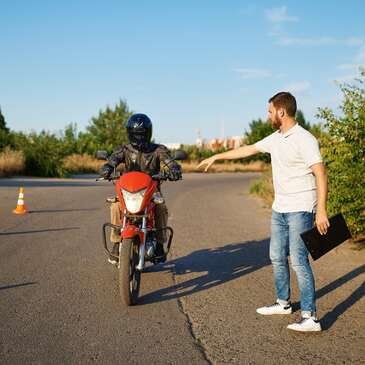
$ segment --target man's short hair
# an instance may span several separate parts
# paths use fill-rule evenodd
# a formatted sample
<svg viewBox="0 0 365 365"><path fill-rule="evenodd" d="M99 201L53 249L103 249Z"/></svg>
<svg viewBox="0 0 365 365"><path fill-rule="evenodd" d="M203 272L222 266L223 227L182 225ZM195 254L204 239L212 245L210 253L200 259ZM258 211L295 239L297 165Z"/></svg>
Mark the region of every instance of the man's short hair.
<svg viewBox="0 0 365 365"><path fill-rule="evenodd" d="M273 96L269 99L269 103L273 102L273 104L276 109L281 108L285 109L288 116L291 117L295 117L297 109L296 99L295 98L291 93L287 92L279 92Z"/></svg>

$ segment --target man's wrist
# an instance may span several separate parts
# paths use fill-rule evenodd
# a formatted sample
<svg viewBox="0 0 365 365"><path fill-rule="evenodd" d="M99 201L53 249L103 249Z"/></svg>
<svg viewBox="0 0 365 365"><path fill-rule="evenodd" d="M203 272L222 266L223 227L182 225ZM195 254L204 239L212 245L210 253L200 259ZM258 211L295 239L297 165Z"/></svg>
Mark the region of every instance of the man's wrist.
<svg viewBox="0 0 365 365"><path fill-rule="evenodd" d="M317 214L327 214L327 211L325 207L317 207Z"/></svg>

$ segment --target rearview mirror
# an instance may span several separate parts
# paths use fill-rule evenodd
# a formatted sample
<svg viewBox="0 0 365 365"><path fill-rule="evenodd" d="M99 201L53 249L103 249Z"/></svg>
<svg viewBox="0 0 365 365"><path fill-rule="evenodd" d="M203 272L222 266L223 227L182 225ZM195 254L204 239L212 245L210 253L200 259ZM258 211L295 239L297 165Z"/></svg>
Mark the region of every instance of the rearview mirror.
<svg viewBox="0 0 365 365"><path fill-rule="evenodd" d="M183 150L176 150L174 156L174 160L187 160L188 158L188 154Z"/></svg>
<svg viewBox="0 0 365 365"><path fill-rule="evenodd" d="M108 155L107 151L97 151L95 155L96 159L101 160L106 160L108 159Z"/></svg>

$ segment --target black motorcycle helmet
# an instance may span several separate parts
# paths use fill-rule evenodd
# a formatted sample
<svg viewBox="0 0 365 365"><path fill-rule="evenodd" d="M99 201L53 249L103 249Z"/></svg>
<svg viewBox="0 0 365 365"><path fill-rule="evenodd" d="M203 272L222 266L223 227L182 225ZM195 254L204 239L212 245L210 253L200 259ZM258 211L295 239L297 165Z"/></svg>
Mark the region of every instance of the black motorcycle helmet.
<svg viewBox="0 0 365 365"><path fill-rule="evenodd" d="M152 136L152 123L147 115L138 113L139 114L134 114L128 119L127 124L127 132L129 141L133 146L139 150L143 150L150 144Z"/></svg>

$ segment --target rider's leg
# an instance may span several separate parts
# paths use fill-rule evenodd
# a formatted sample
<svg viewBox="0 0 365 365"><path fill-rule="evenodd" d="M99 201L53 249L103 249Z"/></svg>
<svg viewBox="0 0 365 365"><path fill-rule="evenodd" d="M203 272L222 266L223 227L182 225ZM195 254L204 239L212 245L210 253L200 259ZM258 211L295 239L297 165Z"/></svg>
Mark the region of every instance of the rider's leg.
<svg viewBox="0 0 365 365"><path fill-rule="evenodd" d="M111 223L114 225L121 225L121 214L119 204L119 202L114 202L116 203L111 203L110 209L111 217ZM115 229L111 229L110 241L113 243L119 243L120 241L120 236L116 230Z"/></svg>
<svg viewBox="0 0 365 365"><path fill-rule="evenodd" d="M114 257L119 255L119 250L120 236L118 232L114 229L112 227L110 236L110 240L113 245L112 250L111 252L114 256L110 256L108 260L110 263L115 264L117 263L117 259ZM111 223L115 225L121 225L121 214L119 206L119 202L113 202L115 203L111 203L110 209L111 217Z"/></svg>
<svg viewBox="0 0 365 365"><path fill-rule="evenodd" d="M156 205L155 214L155 222L157 231L156 236L157 242L157 246L156 251L159 256L164 254L163 245L166 241L167 239L166 234L166 230L161 230L161 229L166 227L168 222L168 212L167 207L165 203L161 203L163 204L158 204Z"/></svg>

